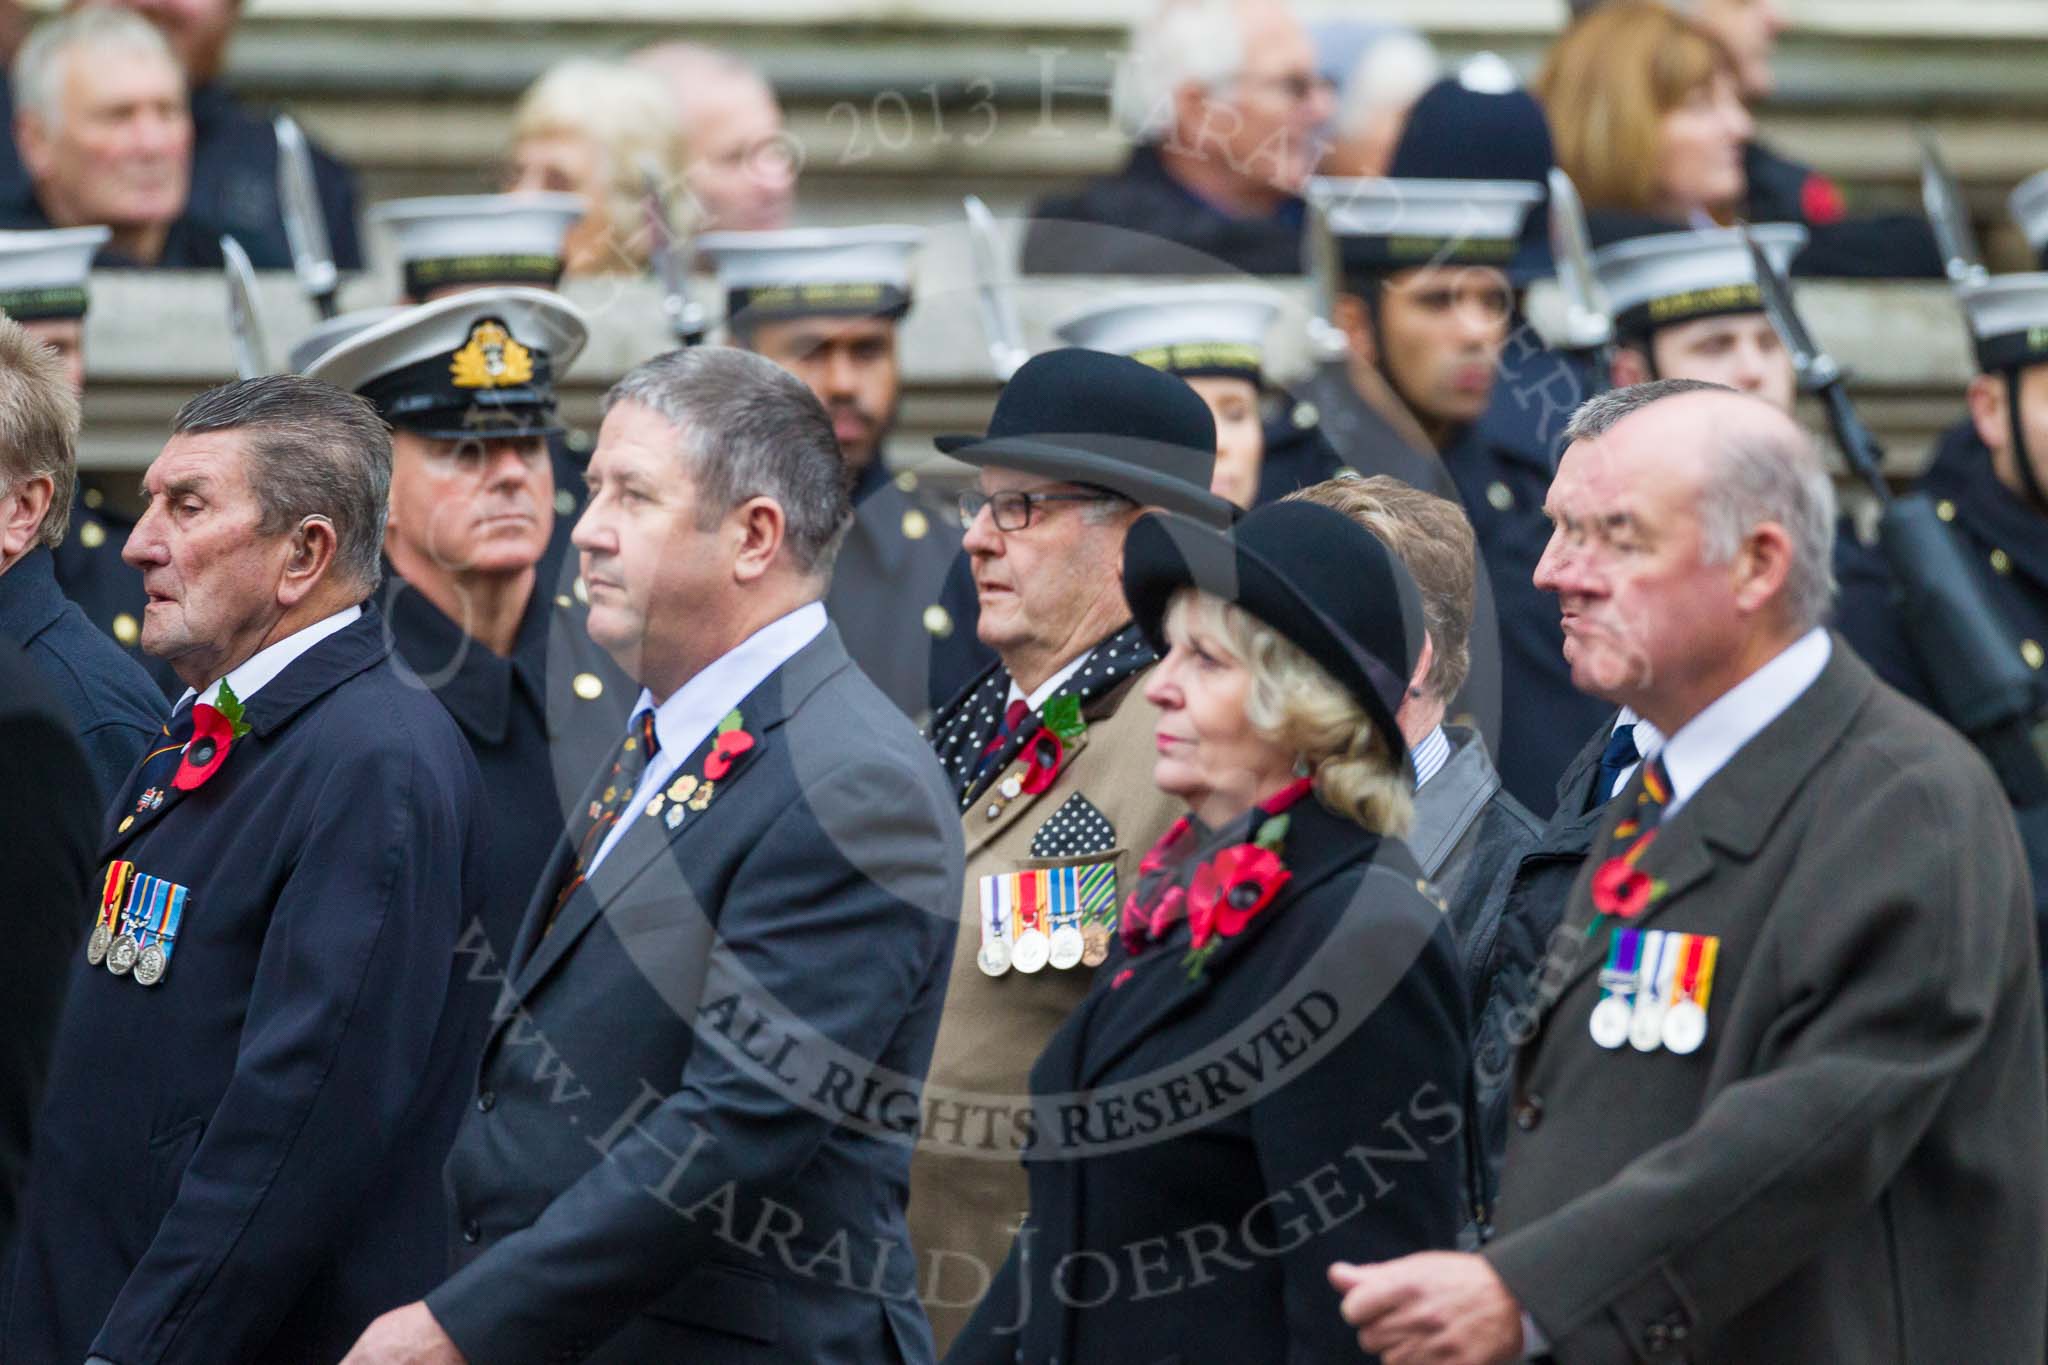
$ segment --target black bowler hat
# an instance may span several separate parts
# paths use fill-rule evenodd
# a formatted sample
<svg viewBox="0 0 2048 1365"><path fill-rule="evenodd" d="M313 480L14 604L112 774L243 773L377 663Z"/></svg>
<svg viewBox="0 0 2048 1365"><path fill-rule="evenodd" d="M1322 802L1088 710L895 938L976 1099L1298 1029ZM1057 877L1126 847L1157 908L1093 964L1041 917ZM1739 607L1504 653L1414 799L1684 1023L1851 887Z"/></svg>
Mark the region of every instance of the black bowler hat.
<svg viewBox="0 0 2048 1365"><path fill-rule="evenodd" d="M1154 647L1165 653L1164 619L1174 592L1190 586L1237 605L1279 633L1326 670L1360 704L1412 782L1407 746L1395 718L1425 639L1421 597L1404 565L1370 532L1340 512L1309 502L1281 501L1255 509L1229 530L1219 530L1179 517L1153 513L1140 519L1127 534L1122 583L1134 620Z"/></svg>
<svg viewBox="0 0 2048 1365"><path fill-rule="evenodd" d="M1131 358L1079 348L1061 348L1037 355L1018 369L1001 392L986 436L956 435L936 437L936 448L970 464L1020 469L1062 481L1106 488L1142 505L1166 508L1214 526L1228 525L1237 509L1209 491L1216 446L1215 422L1206 403L1184 381Z"/></svg>

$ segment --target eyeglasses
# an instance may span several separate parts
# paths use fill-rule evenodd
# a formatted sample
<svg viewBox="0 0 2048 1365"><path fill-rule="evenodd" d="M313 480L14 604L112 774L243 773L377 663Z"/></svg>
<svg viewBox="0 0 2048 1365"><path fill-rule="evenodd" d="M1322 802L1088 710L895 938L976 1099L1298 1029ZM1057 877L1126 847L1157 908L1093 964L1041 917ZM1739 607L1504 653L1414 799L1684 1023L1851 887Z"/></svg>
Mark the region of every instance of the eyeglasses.
<svg viewBox="0 0 2048 1365"><path fill-rule="evenodd" d="M1109 493L1048 493L1007 490L990 495L971 490L960 494L958 503L963 525L971 525L984 507L989 508L997 530L1014 532L1024 530L1031 523L1035 504L1064 502L1108 502L1121 500L1120 495Z"/></svg>

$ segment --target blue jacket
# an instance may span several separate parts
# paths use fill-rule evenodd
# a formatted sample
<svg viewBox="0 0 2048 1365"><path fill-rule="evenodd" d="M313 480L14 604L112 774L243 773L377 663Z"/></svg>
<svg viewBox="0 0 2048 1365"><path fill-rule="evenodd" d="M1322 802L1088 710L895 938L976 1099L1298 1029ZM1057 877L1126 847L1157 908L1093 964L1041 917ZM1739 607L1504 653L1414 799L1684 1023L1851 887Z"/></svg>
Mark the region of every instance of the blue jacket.
<svg viewBox="0 0 2048 1365"><path fill-rule="evenodd" d="M149 741L157 736L168 708L162 694L144 670L90 622L79 606L67 599L54 578L52 552L39 546L0 575L0 634L21 646L68 710L91 770L96 808L103 809L122 789Z"/></svg>
<svg viewBox="0 0 2048 1365"><path fill-rule="evenodd" d="M445 1270L447 1250L440 1171L464 1096L462 1064L474 1054L449 991L456 933L471 914L485 859L475 766L453 725L432 698L401 680L387 659L381 619L372 611L319 643L245 701L249 729L206 783L137 815L129 802L110 813L94 876L117 858L190 892L169 967L154 987L89 964L82 951L74 959L10 1278L0 1305L0 1337L11 1361L75 1363L95 1354L120 1365L335 1361L376 1314L420 1296Z"/></svg>

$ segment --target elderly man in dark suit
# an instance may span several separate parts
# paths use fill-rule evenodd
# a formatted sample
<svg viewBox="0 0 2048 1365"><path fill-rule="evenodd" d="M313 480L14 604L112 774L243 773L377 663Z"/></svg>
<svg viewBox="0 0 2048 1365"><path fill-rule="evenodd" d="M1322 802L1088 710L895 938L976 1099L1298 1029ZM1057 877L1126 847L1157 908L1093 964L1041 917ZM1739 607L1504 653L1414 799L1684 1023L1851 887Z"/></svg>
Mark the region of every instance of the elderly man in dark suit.
<svg viewBox="0 0 2048 1365"><path fill-rule="evenodd" d="M324 385L286 375L227 385L188 402L144 481L149 505L123 552L145 575L144 647L172 661L190 690L108 814L87 911L97 915L71 975L0 1334L12 1361L331 1361L374 1314L419 1293L446 1263L440 1170L463 1100L461 1068L475 1054L451 1002L452 952L483 864L476 765L441 706L394 671L380 617L365 604L377 584L390 461L388 433L367 402Z"/></svg>
<svg viewBox="0 0 2048 1365"><path fill-rule="evenodd" d="M160 728L166 708L161 694L144 671L67 599L55 576L52 551L64 540L74 487L79 405L65 377L64 362L18 323L0 317L0 459L0 635L21 646L68 711L86 754L98 805L111 800Z"/></svg>
<svg viewBox="0 0 2048 1365"><path fill-rule="evenodd" d="M1579 686L1637 711L1667 736L1609 809L1543 970L1533 1035L1520 1059L1496 1240L1479 1255L1433 1255L1331 1271L1363 1346L1394 1358L1493 1363L1546 1352L1562 1363L1685 1360L2039 1361L2044 1351L2041 1287L2048 1279L2048 1108L2030 888L2014 823L1994 777L1961 737L1878 682L1850 649L1819 626L1829 607L1833 499L1821 458L1789 418L1758 400L1694 381L1663 381L1605 395L1580 409L1547 506L1557 526L1542 573L1558 585L1570 663Z"/></svg>
<svg viewBox="0 0 2048 1365"><path fill-rule="evenodd" d="M950 791L913 727L852 663L821 603L850 511L830 419L803 384L762 357L703 347L650 360L614 387L591 467L592 502L574 532L591 598L590 632L644 688L610 763L597 774L533 897L509 967L502 1022L485 1047L474 1104L449 1163L460 1268L425 1299L380 1318L347 1357L348 1365L437 1362L930 1361L930 1331L916 1304L905 1212L910 1149L953 945L963 851Z"/></svg>

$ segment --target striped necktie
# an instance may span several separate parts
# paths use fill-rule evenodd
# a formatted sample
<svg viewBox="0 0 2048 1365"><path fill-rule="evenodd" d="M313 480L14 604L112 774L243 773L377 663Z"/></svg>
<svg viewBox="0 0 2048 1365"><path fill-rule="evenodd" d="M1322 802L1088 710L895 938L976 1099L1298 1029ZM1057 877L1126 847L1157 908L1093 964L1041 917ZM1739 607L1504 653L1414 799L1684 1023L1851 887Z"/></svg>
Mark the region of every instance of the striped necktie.
<svg viewBox="0 0 2048 1365"><path fill-rule="evenodd" d="M581 814L581 826L575 836L576 853L570 875L562 886L552 906L543 932L551 930L558 915L587 877L594 856L631 801L648 764L659 750L652 708L636 713L608 771L604 786Z"/></svg>

